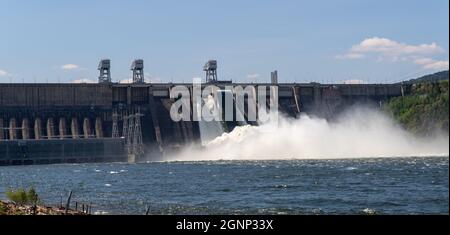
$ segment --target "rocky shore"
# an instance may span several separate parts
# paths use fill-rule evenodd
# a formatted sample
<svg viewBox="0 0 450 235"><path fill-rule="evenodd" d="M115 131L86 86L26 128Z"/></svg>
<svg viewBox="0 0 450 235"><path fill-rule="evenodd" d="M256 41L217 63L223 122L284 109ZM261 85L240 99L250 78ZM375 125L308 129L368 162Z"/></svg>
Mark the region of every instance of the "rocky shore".
<svg viewBox="0 0 450 235"><path fill-rule="evenodd" d="M25 205L19 205L12 202L0 201L0 215L87 215L87 213L70 209L66 211L65 207L51 207L39 205L35 206Z"/></svg>

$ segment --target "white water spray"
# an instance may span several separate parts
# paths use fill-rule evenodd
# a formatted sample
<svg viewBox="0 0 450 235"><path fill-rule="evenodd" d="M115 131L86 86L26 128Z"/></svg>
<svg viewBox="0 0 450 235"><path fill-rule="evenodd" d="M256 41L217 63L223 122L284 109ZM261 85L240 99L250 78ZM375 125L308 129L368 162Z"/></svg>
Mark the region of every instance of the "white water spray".
<svg viewBox="0 0 450 235"><path fill-rule="evenodd" d="M328 122L324 119L316 118L303 115L298 119L280 118L278 123L265 123L259 126L252 126L248 125L237 127L230 133L226 133L207 143L203 149L191 147L186 148L179 155L168 157L168 161L225 160L299 159L325 159L348 158L393 157L432 156L449 156L448 132L428 138L419 138L404 130L384 113L366 108L354 108L339 116L335 122Z"/></svg>

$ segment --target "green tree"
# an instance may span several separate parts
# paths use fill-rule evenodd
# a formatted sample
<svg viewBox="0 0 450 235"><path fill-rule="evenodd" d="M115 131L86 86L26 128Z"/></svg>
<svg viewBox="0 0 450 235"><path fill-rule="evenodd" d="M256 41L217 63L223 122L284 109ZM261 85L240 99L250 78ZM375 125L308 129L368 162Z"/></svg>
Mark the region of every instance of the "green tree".
<svg viewBox="0 0 450 235"><path fill-rule="evenodd" d="M443 131L448 133L449 129L449 80L442 80L438 82L422 82L412 85L412 90L410 95L403 97L396 97L391 99L384 105L384 109L391 113L393 117L399 121L406 129L416 134L423 135L432 135L436 130Z"/></svg>
<svg viewBox="0 0 450 235"><path fill-rule="evenodd" d="M18 190L9 189L6 193L7 198L11 201L19 205L24 205L31 204L33 205L38 203L39 202L39 198L37 193L34 188L35 187L31 187L28 191L22 188L16 189Z"/></svg>

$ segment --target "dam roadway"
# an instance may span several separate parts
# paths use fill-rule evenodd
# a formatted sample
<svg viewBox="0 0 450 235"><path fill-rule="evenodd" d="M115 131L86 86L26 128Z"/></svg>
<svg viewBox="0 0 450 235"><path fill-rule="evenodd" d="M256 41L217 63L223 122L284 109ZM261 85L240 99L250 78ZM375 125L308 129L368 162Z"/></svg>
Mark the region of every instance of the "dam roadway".
<svg viewBox="0 0 450 235"><path fill-rule="evenodd" d="M114 83L84 83L42 84L34 83L12 84L2 83L0 87L0 165L78 162L121 161L158 160L162 155L175 151L184 145L200 141L199 122L191 121L174 122L170 117L170 106L176 100L170 98L170 90L176 86L187 86L191 92L193 84L157 83L122 84ZM400 84L329 84L309 83L245 84L239 83L216 82L203 84L201 86L214 85L224 90L226 86L250 86L254 91L259 86L278 86L278 102L280 111L294 117L303 112L327 118L332 118L346 107L356 103L370 103L378 106L387 99L407 94L410 90L410 85ZM228 131L235 127L237 122L226 122Z"/></svg>

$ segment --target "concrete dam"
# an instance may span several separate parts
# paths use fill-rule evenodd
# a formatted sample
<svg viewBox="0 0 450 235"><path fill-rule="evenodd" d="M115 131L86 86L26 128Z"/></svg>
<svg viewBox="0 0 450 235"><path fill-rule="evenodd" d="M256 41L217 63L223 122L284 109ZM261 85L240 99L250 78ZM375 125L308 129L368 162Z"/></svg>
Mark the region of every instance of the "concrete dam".
<svg viewBox="0 0 450 235"><path fill-rule="evenodd" d="M139 60L132 63L133 83L127 84L111 83L108 60L102 60L99 65L100 72L99 83L27 84L0 84L0 165L100 162L134 162L142 160L159 160L166 154L173 153L187 144L200 143L201 137L198 121L173 121L170 116L170 107L177 99L170 96L170 91L177 86L184 86L192 91L194 84L156 83L145 83L143 79L143 61ZM257 87L278 87L278 110L294 118L303 112L329 118L350 105L357 103L371 103L377 105L390 98L407 94L410 90L409 85L399 84L330 84L308 83L293 84L279 83L276 72L272 73L272 82L268 84L237 84L230 81L218 81L216 72L217 64L210 60L205 66L206 82L203 86L213 85L224 91L229 86L250 87L253 93L245 96L246 103L244 117L249 109L247 102L249 96L256 95ZM231 130L240 123L234 121L226 121L227 130Z"/></svg>

